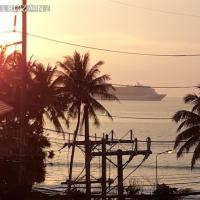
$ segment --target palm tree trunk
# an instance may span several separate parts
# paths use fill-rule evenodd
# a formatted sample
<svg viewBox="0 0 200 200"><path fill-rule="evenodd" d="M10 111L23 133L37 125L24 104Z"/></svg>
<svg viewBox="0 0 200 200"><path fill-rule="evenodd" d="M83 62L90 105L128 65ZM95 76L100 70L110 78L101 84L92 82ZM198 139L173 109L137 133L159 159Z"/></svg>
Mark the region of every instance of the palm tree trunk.
<svg viewBox="0 0 200 200"><path fill-rule="evenodd" d="M89 200L90 200L91 193L91 189L90 174L90 167L91 155L91 151L89 135L89 118L88 107L86 104L84 108L85 125L85 159L86 175L86 199Z"/></svg>
<svg viewBox="0 0 200 200"><path fill-rule="evenodd" d="M73 165L75 150L75 146L76 148L75 144L78 132L80 125L80 117L81 113L80 108L79 106L78 113L78 118L76 128L74 132L73 142L74 144L72 146L72 150L70 162L69 176L68 183L68 192L70 192L72 183L71 184L72 180L72 173Z"/></svg>

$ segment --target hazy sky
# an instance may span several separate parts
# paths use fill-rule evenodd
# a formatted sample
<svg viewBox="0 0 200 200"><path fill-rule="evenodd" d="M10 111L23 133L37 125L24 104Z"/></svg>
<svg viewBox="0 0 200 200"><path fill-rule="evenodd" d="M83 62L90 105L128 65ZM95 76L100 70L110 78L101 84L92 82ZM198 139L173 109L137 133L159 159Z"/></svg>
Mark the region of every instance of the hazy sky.
<svg viewBox="0 0 200 200"><path fill-rule="evenodd" d="M146 53L160 53L164 54L179 53L200 53L200 0L119 0L122 4L118 3L114 0L27 0L28 4L50 4L52 10L47 13L28 13L28 32L64 41L85 45L116 50ZM89 50L91 54L91 65L100 60L106 61L101 72L110 74L113 83L130 84L134 84L138 82L145 85L158 86L184 86L197 85L200 81L200 57L156 57L129 55ZM28 56L34 55L34 58L46 63L50 62L53 66L57 60L62 60L64 55L72 55L76 49L82 53L89 51L87 49L79 48L33 38L28 35ZM0 31L9 30L13 30L13 25L14 13L0 13ZM170 96L182 96L192 90L157 89L157 91L166 93ZM0 42L8 42L10 39L17 40L13 34L0 34ZM14 0L0 0L0 4L18 4L22 1ZM21 15L19 12L17 22L17 29L21 30ZM189 15L180 15L171 13L186 13Z"/></svg>

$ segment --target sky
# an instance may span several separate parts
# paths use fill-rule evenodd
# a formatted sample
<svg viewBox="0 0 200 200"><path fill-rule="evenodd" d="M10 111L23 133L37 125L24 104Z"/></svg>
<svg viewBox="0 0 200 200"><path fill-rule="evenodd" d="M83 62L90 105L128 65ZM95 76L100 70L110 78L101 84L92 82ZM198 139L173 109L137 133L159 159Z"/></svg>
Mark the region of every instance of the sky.
<svg viewBox="0 0 200 200"><path fill-rule="evenodd" d="M35 0L27 0L27 4L49 4L51 9L50 12L32 13L27 14L28 19L27 30L30 33L68 42L101 48L142 53L169 54L195 54L200 53L200 1L198 0L130 0ZM27 44L28 58L33 55L33 58L47 64L55 65L56 61L62 61L64 56L73 54L76 49L81 53L90 52L92 65L101 59L106 63L101 67L102 73L110 74L112 83L133 85L139 82L144 85L157 86L191 86L200 84L200 57L157 57L121 54L86 49L48 41L27 36ZM0 12L0 32L9 30L13 30L14 13L6 13ZM166 93L170 96L185 96L185 94L193 92L192 89L155 89L160 93ZM21 40L21 35L16 33L0 34L0 43L7 43ZM22 2L18 0L0 0L0 5L11 4L17 5ZM17 13L17 30L21 30L21 13ZM19 44L16 49L21 48ZM14 47L8 50L12 51Z"/></svg>

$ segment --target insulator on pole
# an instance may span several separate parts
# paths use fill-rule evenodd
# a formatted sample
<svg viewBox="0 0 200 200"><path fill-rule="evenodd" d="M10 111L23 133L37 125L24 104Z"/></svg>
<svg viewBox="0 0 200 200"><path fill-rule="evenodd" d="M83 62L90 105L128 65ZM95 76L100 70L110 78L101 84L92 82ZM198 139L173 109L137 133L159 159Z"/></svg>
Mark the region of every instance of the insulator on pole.
<svg viewBox="0 0 200 200"><path fill-rule="evenodd" d="M112 129L111 134L111 139L113 142L114 131Z"/></svg>
<svg viewBox="0 0 200 200"><path fill-rule="evenodd" d="M133 140L133 132L131 128L130 133L130 139Z"/></svg>
<svg viewBox="0 0 200 200"><path fill-rule="evenodd" d="M13 32L16 32L16 29L14 28L16 28L17 16L15 13L14 20L14 27Z"/></svg>

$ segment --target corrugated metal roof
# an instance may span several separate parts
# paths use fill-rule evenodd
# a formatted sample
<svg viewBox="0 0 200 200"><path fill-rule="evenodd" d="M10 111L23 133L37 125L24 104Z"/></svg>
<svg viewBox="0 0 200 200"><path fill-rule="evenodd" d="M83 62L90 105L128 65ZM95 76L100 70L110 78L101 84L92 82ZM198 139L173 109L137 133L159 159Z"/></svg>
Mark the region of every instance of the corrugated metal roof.
<svg viewBox="0 0 200 200"><path fill-rule="evenodd" d="M8 113L13 110L13 107L9 105L2 101L0 101L0 116L2 116Z"/></svg>

